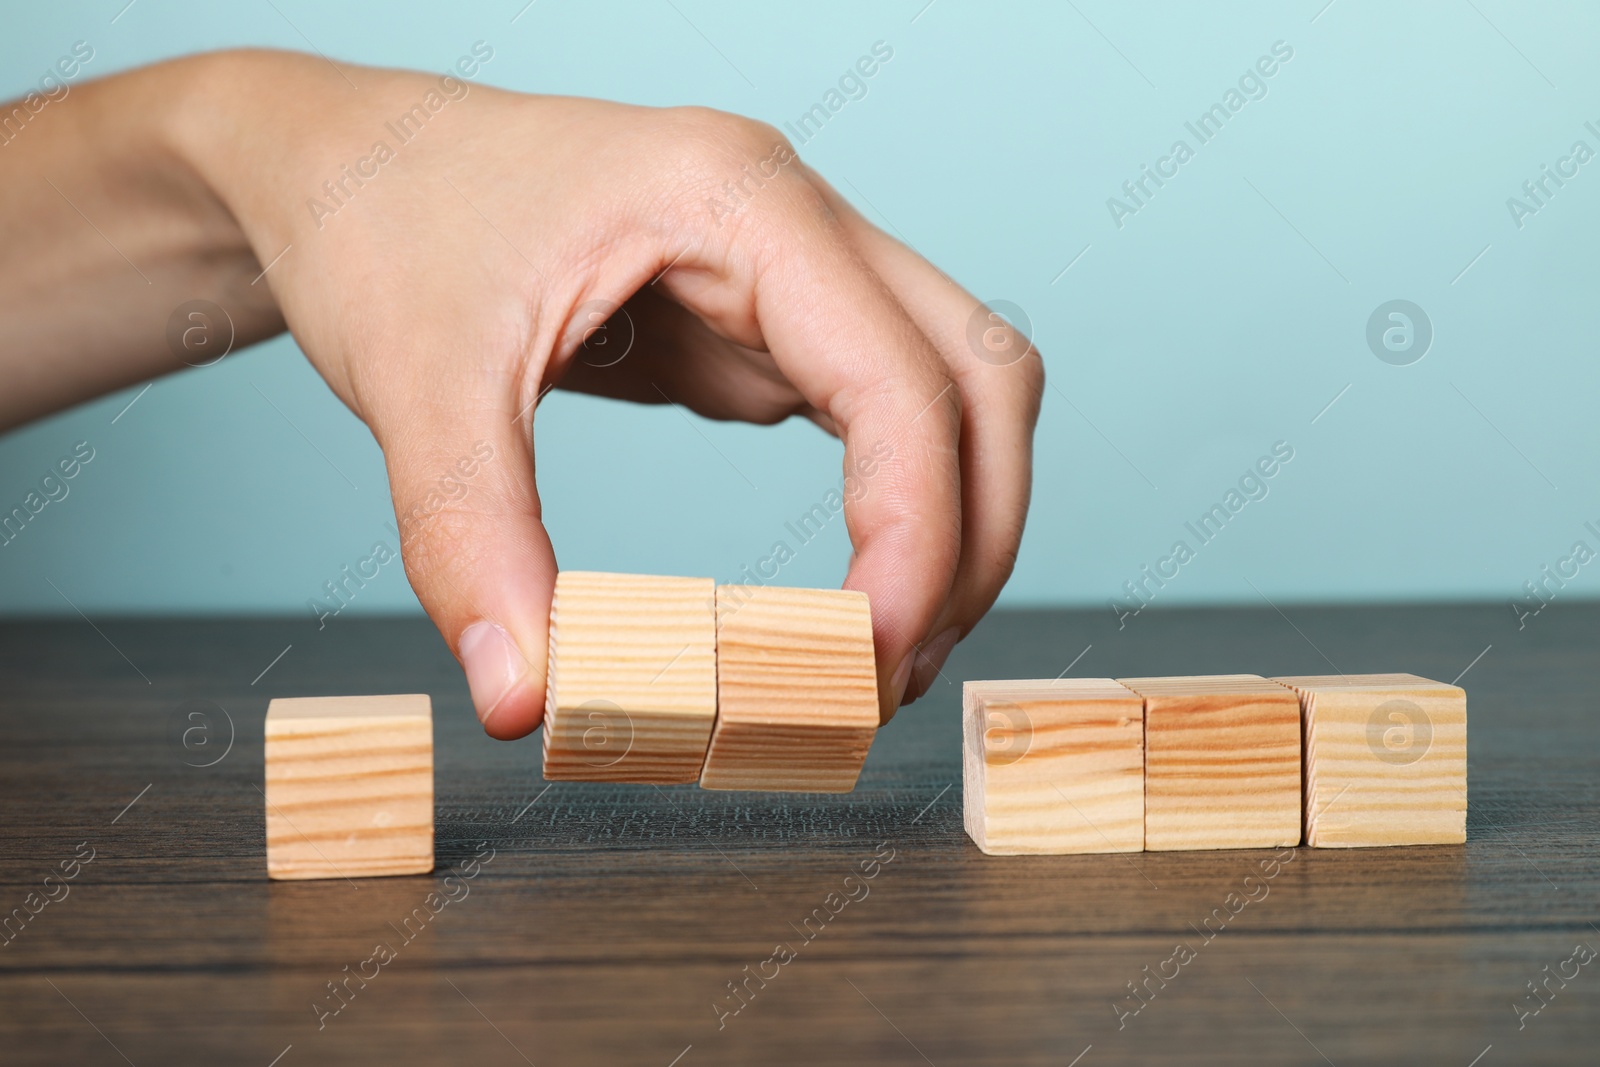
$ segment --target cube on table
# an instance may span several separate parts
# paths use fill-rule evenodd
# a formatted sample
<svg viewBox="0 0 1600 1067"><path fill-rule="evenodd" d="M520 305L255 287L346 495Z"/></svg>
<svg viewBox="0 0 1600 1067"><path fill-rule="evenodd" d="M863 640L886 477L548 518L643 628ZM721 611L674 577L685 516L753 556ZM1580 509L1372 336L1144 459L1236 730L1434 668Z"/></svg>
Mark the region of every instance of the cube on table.
<svg viewBox="0 0 1600 1067"><path fill-rule="evenodd" d="M1315 847L1354 847L1393 845L1458 844L1465 841L1466 789L1466 694L1461 688L1408 674L1282 677L1274 680L1291 688L1299 696L1305 739L1304 821L1306 844Z"/></svg>
<svg viewBox="0 0 1600 1067"><path fill-rule="evenodd" d="M426 694L273 699L269 705L265 726L265 790L268 876L274 879L346 878L426 873L434 867L433 752L431 700Z"/></svg>
<svg viewBox="0 0 1600 1067"><path fill-rule="evenodd" d="M1279 847L1297 845L1301 838L1301 749L1299 701L1292 691L1259 675L1237 675L1118 679L1143 698L1145 714L1145 848L1150 851Z"/></svg>
<svg viewBox="0 0 1600 1067"><path fill-rule="evenodd" d="M1112 679L1084 679L967 681L963 692L964 822L968 834L983 852L996 855L1131 852L1145 848L1144 705L1141 697Z"/></svg>

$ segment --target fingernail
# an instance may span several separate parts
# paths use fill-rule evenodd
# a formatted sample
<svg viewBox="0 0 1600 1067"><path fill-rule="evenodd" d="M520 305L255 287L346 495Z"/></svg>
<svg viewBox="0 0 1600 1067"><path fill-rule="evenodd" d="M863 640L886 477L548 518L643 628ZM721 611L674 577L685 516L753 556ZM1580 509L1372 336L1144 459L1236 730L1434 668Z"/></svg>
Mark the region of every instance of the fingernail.
<svg viewBox="0 0 1600 1067"><path fill-rule="evenodd" d="M914 667L906 695L912 700L917 699L931 688L945 661L959 639L960 633L959 628L952 627L925 643L915 655Z"/></svg>
<svg viewBox="0 0 1600 1067"><path fill-rule="evenodd" d="M917 653L914 647L904 658L891 677L891 696L895 701L898 707L902 702L914 664Z"/></svg>
<svg viewBox="0 0 1600 1067"><path fill-rule="evenodd" d="M505 630L498 625L486 620L479 620L468 626L459 639L459 651L476 711L481 723L486 723L499 703L521 677L526 661Z"/></svg>

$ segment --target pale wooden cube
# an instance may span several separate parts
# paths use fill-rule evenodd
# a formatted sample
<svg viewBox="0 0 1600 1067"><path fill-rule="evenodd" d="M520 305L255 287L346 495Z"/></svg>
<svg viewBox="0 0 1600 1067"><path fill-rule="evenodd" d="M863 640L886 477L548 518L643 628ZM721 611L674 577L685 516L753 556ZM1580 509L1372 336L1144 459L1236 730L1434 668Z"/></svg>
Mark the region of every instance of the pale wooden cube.
<svg viewBox="0 0 1600 1067"><path fill-rule="evenodd" d="M852 791L879 724L879 709L870 607L865 593L753 586L719 586L716 591L718 714L699 784L706 789L820 792Z"/></svg>
<svg viewBox="0 0 1600 1067"><path fill-rule="evenodd" d="M543 772L545 779L666 784L695 782L699 777L716 716L715 583L710 579L563 571L557 577L551 615L549 666L543 740Z"/></svg>
<svg viewBox="0 0 1600 1067"><path fill-rule="evenodd" d="M1408 674L1282 677L1274 680L1295 690L1300 700L1305 741L1304 821L1306 844L1315 847L1351 847L1463 843L1466 838L1466 694L1461 688Z"/></svg>
<svg viewBox="0 0 1600 1067"><path fill-rule="evenodd" d="M1300 843L1301 750L1299 701L1283 687L1255 674L1156 678L1125 678L1118 681L1143 697L1145 710L1145 849L1153 851L1281 847Z"/></svg>
<svg viewBox="0 0 1600 1067"><path fill-rule="evenodd" d="M434 867L433 746L431 702L427 694L274 699L270 702L265 723L265 790L268 875L274 879L346 878L427 873Z"/></svg>
<svg viewBox="0 0 1600 1067"><path fill-rule="evenodd" d="M964 684L963 795L965 829L981 851L994 855L1132 852L1143 850L1145 837L1144 704L1140 696L1112 679L1081 678L1050 680L969 681Z"/></svg>

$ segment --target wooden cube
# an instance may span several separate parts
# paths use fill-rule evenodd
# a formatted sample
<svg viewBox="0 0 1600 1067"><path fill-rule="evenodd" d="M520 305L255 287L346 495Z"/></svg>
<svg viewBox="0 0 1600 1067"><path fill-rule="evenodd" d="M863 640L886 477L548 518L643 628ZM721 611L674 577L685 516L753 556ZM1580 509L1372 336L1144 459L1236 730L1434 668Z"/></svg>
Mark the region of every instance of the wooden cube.
<svg viewBox="0 0 1600 1067"><path fill-rule="evenodd" d="M434 867L433 752L431 700L426 694L272 699L265 725L265 790L268 875L274 879L346 878L426 873Z"/></svg>
<svg viewBox="0 0 1600 1067"><path fill-rule="evenodd" d="M1369 675L1287 677L1274 679L1297 692L1301 706L1305 751L1304 829L1307 844L1315 848L1464 843L1466 836L1466 696L1463 689L1408 674Z"/></svg>
<svg viewBox="0 0 1600 1067"><path fill-rule="evenodd" d="M551 615L549 667L543 741L543 772L545 779L670 784L698 780L716 716L715 583L710 579L563 571L557 577Z"/></svg>
<svg viewBox="0 0 1600 1067"><path fill-rule="evenodd" d="M1118 679L1145 699L1145 848L1152 851L1292 846L1300 843L1301 759L1299 702L1279 684L1254 675Z"/></svg>
<svg viewBox="0 0 1600 1067"><path fill-rule="evenodd" d="M964 686L963 779L964 822L968 834L983 852L996 855L1134 852L1144 848L1144 707L1142 697L1111 679L1076 679L966 682Z"/></svg>
<svg viewBox="0 0 1600 1067"><path fill-rule="evenodd" d="M879 712L871 617L867 596L860 592L753 586L720 586L716 589L718 714L699 784L706 789L847 792L852 790L877 729Z"/></svg>

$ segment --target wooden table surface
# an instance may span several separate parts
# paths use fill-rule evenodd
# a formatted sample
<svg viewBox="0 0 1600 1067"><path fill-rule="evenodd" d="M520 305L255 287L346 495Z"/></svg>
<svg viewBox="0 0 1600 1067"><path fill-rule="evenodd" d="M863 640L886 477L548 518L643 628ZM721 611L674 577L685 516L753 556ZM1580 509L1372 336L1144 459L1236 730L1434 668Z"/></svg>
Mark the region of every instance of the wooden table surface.
<svg viewBox="0 0 1600 1067"><path fill-rule="evenodd" d="M954 654L933 694L881 733L855 793L841 796L763 795L541 782L536 737L506 745L481 736L454 661L426 620L209 620L20 622L0 626L0 894L12 920L0 952L0 1062L8 1064L539 1064L1052 1064L1515 1064L1600 1062L1600 958L1600 903L1597 606L1552 605L1520 631L1505 605L1145 612L1118 631L1110 612L997 612ZM1449 682L1468 666L1470 799L1466 846L1291 853L1270 878L1246 884L1268 851L988 859L967 841L960 824L959 680L1057 675L1079 655L1074 675L1411 671ZM262 723L272 695L427 691L435 700L438 872L430 877L269 884L263 856ZM1194 953L1147 1003L1129 999L1128 983L1164 967L1180 941ZM1195 931L1233 892L1253 896L1209 942Z"/></svg>

